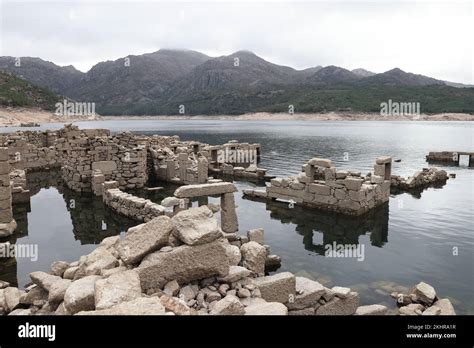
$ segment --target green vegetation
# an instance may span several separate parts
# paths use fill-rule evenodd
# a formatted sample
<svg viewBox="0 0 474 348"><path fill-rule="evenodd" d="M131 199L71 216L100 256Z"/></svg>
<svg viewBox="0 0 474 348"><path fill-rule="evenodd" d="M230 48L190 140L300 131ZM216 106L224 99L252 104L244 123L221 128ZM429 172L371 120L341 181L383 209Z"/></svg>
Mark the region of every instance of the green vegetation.
<svg viewBox="0 0 474 348"><path fill-rule="evenodd" d="M61 97L47 89L35 86L31 84L27 81L15 76L0 71L0 105L4 106L19 107L38 107L47 110L54 110L54 106L61 98Z"/></svg>
<svg viewBox="0 0 474 348"><path fill-rule="evenodd" d="M251 112L287 112L290 104L294 106L295 112L308 113L314 113L335 111L371 112L380 113L380 104L390 99L394 102L420 102L420 112L430 114L447 112L458 113L474 113L474 88L458 88L437 85L429 86L346 86L342 85L322 88L306 86L286 86L265 91L251 91L214 92L198 93L188 96L184 99L158 101L144 105L139 104L114 106L97 106L98 112L104 115L124 115L128 114L145 115L178 115L179 105L185 105L187 115L206 114L210 115L221 114L239 114Z"/></svg>

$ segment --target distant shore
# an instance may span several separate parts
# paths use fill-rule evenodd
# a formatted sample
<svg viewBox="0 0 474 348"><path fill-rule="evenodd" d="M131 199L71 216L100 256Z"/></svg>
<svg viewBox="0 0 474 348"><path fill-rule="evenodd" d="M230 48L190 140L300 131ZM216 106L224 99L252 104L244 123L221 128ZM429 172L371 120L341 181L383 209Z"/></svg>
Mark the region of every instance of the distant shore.
<svg viewBox="0 0 474 348"><path fill-rule="evenodd" d="M416 117L410 116L384 116L374 113L338 113L334 112L317 114L309 114L297 113L293 114L281 113L270 113L262 112L260 113L253 113L238 115L197 115L193 116L183 115L155 116L135 116L131 115L123 116L101 116L101 120L134 119L163 120L238 120L261 121L286 121L290 120L307 121L474 121L474 115L461 113L446 113L431 115L421 115Z"/></svg>
<svg viewBox="0 0 474 348"><path fill-rule="evenodd" d="M31 122L43 124L46 123L64 123L80 121L119 120L224 120L247 121L286 121L290 120L305 121L474 121L474 115L462 113L446 113L430 115L410 116L385 116L375 113L358 113L338 112L307 114L297 113L293 114L281 113L268 113L264 112L239 115L197 115L193 116L183 115L174 115L144 116L130 115L110 116L66 117L62 117L55 115L51 112L38 109L17 108L0 108L0 127L13 126L17 127Z"/></svg>

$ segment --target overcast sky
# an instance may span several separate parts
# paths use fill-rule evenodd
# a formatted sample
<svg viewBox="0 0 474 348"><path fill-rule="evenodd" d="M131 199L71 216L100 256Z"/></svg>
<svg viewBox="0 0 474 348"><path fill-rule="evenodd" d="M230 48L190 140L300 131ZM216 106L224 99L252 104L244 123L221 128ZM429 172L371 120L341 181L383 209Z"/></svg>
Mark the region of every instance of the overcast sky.
<svg viewBox="0 0 474 348"><path fill-rule="evenodd" d="M407 71L426 75L445 80L474 84L473 40L474 24L473 2L452 0L444 2L383 1L371 2L349 1L232 1L187 2L141 1L21 1L0 0L0 55L19 56L35 56L62 65L73 65L84 72L100 61L112 60L132 54L152 52L162 48L185 48L199 51L212 56L226 55L241 49L247 49L272 62L301 69L318 65L336 65L351 69L362 67L375 72L382 72L397 67Z"/></svg>

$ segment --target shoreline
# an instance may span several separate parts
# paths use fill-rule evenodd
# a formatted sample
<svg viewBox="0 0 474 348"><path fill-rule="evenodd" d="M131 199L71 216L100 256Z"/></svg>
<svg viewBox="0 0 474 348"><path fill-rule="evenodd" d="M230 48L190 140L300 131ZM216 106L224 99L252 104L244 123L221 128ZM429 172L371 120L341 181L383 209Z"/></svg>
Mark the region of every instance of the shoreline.
<svg viewBox="0 0 474 348"><path fill-rule="evenodd" d="M290 114L284 113L271 113L263 112L238 115L147 115L140 115L96 116L59 117L51 112L38 109L20 108L16 109L8 108L0 108L0 127L20 127L21 124L32 123L46 124L51 123L65 123L85 121L137 120L147 120L200 121L204 120L225 121L415 121L459 121L463 122L470 121L474 121L474 114L458 113L445 113L429 115L424 114L417 116L385 116L375 113L338 113L334 112L305 114L301 113Z"/></svg>

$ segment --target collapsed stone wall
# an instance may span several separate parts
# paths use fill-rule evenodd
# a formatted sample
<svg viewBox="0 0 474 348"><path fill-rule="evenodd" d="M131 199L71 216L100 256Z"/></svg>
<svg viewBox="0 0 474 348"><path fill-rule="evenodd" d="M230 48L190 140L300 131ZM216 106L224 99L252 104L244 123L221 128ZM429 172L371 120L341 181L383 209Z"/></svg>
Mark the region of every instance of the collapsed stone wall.
<svg viewBox="0 0 474 348"><path fill-rule="evenodd" d="M294 203L309 207L351 215L360 215L388 201L390 193L391 157L379 157L374 166L375 175L361 176L361 172L343 171L337 171L329 159L313 158L303 166L303 172L295 177L271 179L270 186L266 186L266 191L250 190L244 190L244 195L268 199L281 199L290 201Z"/></svg>
<svg viewBox="0 0 474 348"><path fill-rule="evenodd" d="M400 176L392 175L391 178L391 187L395 189L408 191L414 189L418 188L422 188L440 183L444 183L449 179L448 175L446 171L435 168L424 168L420 171L418 171L412 176L405 178Z"/></svg>

